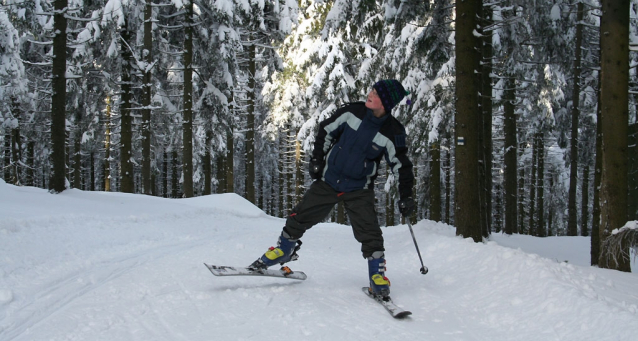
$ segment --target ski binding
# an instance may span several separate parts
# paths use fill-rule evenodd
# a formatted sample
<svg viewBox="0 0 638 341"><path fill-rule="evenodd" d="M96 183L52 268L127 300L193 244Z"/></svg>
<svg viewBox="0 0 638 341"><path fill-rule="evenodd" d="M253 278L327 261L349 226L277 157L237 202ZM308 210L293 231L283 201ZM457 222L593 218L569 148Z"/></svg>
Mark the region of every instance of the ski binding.
<svg viewBox="0 0 638 341"><path fill-rule="evenodd" d="M272 269L255 269L247 267L222 266L214 265L209 265L205 263L204 264L211 272L214 276L259 276L283 278L302 280L306 280L307 276L304 272L298 271L292 271L289 267L285 266L278 270Z"/></svg>
<svg viewBox="0 0 638 341"><path fill-rule="evenodd" d="M384 297L380 296L376 296L371 293L368 287L363 287L362 290L367 296L373 299L382 305L393 317L398 319L402 319L412 314L412 312L403 309L397 306L392 300L389 296Z"/></svg>

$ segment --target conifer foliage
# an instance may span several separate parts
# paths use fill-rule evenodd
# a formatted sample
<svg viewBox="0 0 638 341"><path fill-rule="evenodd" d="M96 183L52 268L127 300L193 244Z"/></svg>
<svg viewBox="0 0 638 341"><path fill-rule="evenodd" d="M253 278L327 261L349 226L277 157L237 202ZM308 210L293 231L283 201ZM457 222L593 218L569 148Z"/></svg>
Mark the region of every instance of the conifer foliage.
<svg viewBox="0 0 638 341"><path fill-rule="evenodd" d="M214 193L238 192L270 215L285 216L311 181L304 170L318 124L342 104L362 100L379 79L398 79L410 93L392 112L408 129L409 154L415 166L416 211L410 220L431 219L455 225L459 234L479 242L494 232L520 233L538 236L569 235L592 236L592 264L626 270L630 242L616 247L605 241L628 222L638 219L636 142L638 37L638 1L562 0L507 0L492 2L473 0L43 0L36 1L4 0L0 1L0 175L7 183L42 187L58 193L68 188L129 192L168 197L188 197ZM395 202L397 181L382 167L376 182L378 219L387 226L401 223ZM342 207L336 209L331 219L348 223Z"/></svg>

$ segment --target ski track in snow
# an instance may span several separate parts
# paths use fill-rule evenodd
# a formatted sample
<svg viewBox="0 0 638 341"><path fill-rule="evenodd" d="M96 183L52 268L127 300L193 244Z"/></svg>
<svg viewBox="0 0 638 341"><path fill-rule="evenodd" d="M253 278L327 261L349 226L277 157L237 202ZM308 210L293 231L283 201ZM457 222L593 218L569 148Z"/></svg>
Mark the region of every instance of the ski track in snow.
<svg viewBox="0 0 638 341"><path fill-rule="evenodd" d="M275 242L285 220L266 216L234 194L175 200L121 194L72 191L53 196L41 190L9 186L0 181L0 234L0 340L263 340L264 335L285 335L287 339L310 340L370 340L382 337L386 340L634 340L638 332L638 275L588 267L588 240L494 235L488 243L478 244L455 236L453 227L424 220L414 226L418 243L430 272L424 276L419 273L420 264L406 225L383 228L394 302L414 315L404 320L394 320L379 304L366 297L359 289L367 284L367 265L348 226L320 223L304 236L299 261L290 264L291 268L305 271L309 277L306 281L252 277L213 277L202 262L220 265L248 265Z"/></svg>

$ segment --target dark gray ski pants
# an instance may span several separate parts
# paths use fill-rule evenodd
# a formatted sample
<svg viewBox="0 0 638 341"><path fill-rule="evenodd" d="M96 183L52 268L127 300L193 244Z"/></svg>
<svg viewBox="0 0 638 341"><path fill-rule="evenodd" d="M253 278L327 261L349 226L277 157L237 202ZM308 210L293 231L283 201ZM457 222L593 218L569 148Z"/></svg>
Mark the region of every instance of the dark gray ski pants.
<svg viewBox="0 0 638 341"><path fill-rule="evenodd" d="M374 251L384 251L382 231L378 223L375 207L375 198L374 191L370 189L365 189L344 193L337 192L332 187L321 180L317 180L313 183L305 194L302 200L293 210L287 219L284 231L294 239L299 239L312 226L323 221L338 202L343 201L347 213L351 223L355 239L362 244L361 250L365 258L370 257Z"/></svg>

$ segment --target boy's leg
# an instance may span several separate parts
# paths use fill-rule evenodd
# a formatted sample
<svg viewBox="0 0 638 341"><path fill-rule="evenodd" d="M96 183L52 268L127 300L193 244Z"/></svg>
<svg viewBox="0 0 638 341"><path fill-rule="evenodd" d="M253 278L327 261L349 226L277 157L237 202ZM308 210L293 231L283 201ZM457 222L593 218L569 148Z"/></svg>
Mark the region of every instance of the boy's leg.
<svg viewBox="0 0 638 341"><path fill-rule="evenodd" d="M364 258L371 257L374 252L379 251L384 251L384 242L381 229L379 225L375 208L375 198L374 191L369 189L366 189L344 194L344 205L350 219L355 239L361 243L361 250Z"/></svg>
<svg viewBox="0 0 638 341"><path fill-rule="evenodd" d="M307 229L320 222L326 217L334 206L338 198L337 193L328 185L321 181L315 181L304 195L303 199L294 209L287 219L286 224L278 240L277 247L272 247L258 259L248 267L257 269L269 267L279 263L284 263L295 259L296 251L302 243L299 240Z"/></svg>
<svg viewBox="0 0 638 341"><path fill-rule="evenodd" d="M370 284L369 289L373 295L386 296L390 295L390 282L385 275L385 271L384 242L381 229L378 223L375 207L375 199L374 192L368 189L360 191L354 192L349 196L344 199L345 206L349 215L355 237L362 245L361 250L364 257L368 260L369 280Z"/></svg>
<svg viewBox="0 0 638 341"><path fill-rule="evenodd" d="M301 238L305 231L325 219L339 199L338 194L335 190L323 181L315 181L304 195L303 198L292 211L288 217L283 231L288 234L292 239L297 239Z"/></svg>

